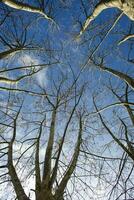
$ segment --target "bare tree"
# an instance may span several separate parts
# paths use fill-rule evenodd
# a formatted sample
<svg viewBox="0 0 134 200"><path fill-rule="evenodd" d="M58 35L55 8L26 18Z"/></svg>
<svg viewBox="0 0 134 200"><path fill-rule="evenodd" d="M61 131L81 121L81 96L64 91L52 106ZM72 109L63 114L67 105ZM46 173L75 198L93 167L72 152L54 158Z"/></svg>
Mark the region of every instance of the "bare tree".
<svg viewBox="0 0 134 200"><path fill-rule="evenodd" d="M115 0L97 1L93 1L79 0L78 2L72 1L24 1L2 0L0 5L1 9L0 26L1 30L0 37L0 44L1 48L0 57L0 137L0 182L1 198L5 200L17 199L20 200L66 200L71 199L85 200L87 199L98 200L132 199L134 188L133 180L134 142L133 134L134 116L133 110L134 105L133 98L134 87L133 70L133 23L134 17L133 12L134 6L132 0L128 1ZM53 29L51 22L59 22L61 27L58 31ZM74 39L71 35L79 31L79 25L81 29L78 37ZM105 14L104 9L108 13L108 8L118 8L113 10L110 15ZM127 25L124 30L123 21L127 20ZM101 13L105 18L98 17ZM124 18L124 14L128 17ZM84 23L84 16L86 19Z"/></svg>
<svg viewBox="0 0 134 200"><path fill-rule="evenodd" d="M84 90L83 86L76 91L76 87L75 84L71 84L68 88L66 81L62 78L59 83L54 83L54 88L53 92L52 97L48 96L46 90L42 88L45 97L41 106L40 104L41 97L37 97L36 104L40 106L35 107L35 116L29 118L25 113L25 109L22 107L25 107L26 100L20 101L20 106L17 105L16 110L14 106L10 107L10 95L9 100L7 107L7 111L1 110L4 116L5 122L2 122L1 125L5 131L7 131L9 136L6 136L4 132L0 135L2 140L1 145L8 144L5 148L1 148L3 163L7 163L0 166L3 171L3 167L8 170L6 174L1 176L2 178L4 177L12 183L17 199L29 199L34 198L27 195L23 187L22 179L19 174L24 170L26 171L26 174L34 175L33 181L35 181L35 188L31 188L34 192L37 200L46 199L66 199L65 195L68 183L77 165L78 158L80 153L80 148L82 141L82 135L84 123L83 118L85 114L79 110L79 106ZM74 128L75 132L75 142L71 142L75 147L71 151L70 159L64 152L66 150L66 143L69 138L68 133L72 139L71 135L74 131L70 132L73 127L73 120L76 120ZM19 145L20 143L23 150L23 146L28 146L20 153L20 149L16 150L15 145ZM18 129L21 129L21 124L23 125L22 132L21 136L18 135ZM32 163L32 170L27 168L31 161ZM64 120L62 120L63 125L59 123L62 118L64 114ZM5 121L9 117L10 121L10 125ZM31 155L27 154L32 148ZM18 172L19 165L21 170L22 171ZM56 127L61 126L61 130ZM6 130L6 127L9 127L9 130ZM23 133L25 128L26 132L27 133ZM37 133L33 132L34 128ZM64 86L67 89L63 90ZM34 109L31 114L33 115ZM59 136L58 134L59 130L60 130ZM7 158L5 161L6 156L7 154ZM66 156L68 158L66 161ZM2 185L5 181L1 183ZM49 112L46 110L50 110ZM27 160L25 163L25 159Z"/></svg>

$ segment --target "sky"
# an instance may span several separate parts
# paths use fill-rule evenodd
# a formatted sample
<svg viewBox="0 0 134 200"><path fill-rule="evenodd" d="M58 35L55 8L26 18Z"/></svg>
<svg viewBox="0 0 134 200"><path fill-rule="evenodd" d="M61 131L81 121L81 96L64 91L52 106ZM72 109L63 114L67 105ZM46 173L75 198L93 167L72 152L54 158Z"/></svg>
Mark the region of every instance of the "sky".
<svg viewBox="0 0 134 200"><path fill-rule="evenodd" d="M96 96L97 105L101 108L114 102L117 101L116 99L109 91L106 87L109 83L111 81L113 88L119 88L119 93L121 94L125 93L123 89L125 85L121 80L112 76L105 72L101 72L95 64L91 60L87 63L90 54L96 63L100 62L100 58L104 56L105 65L112 68L128 74L133 77L134 73L133 67L133 63L128 62L128 54L130 51L129 60L133 60L134 53L133 48L133 40L130 40L120 45L117 44L124 36L128 34L131 28L132 34L134 30L134 24L124 15L118 22L108 35L106 35L120 11L116 9L108 9L102 12L91 24L79 39L75 39L80 30L81 26L86 18L84 11L84 9L81 4L81 0L71 0L67 1L61 0L54 0L52 11L49 15L53 17L57 24L57 26L44 19L37 14L32 13L28 13L24 11L18 11L8 8L10 10L15 11L11 14L15 17L11 20L7 18L6 22L2 26L0 35L1 35L14 45L17 43L16 38L25 40L25 35L23 31L24 27L23 28L24 23L28 26L26 36L27 39L26 44L30 43L29 47L40 47L40 51L33 50L32 52L29 50L15 54L5 59L0 60L0 68L10 68L20 66L27 66L27 65L58 62L57 64L54 64L45 68L33 76L33 80L29 79L27 85L27 80L23 80L18 83L9 87L26 89L37 92L41 92L41 88L45 87L51 94L51 92L53 81L58 82L62 75L69 77L69 79L66 83L65 87L72 83L74 74L76 78L82 70L77 86L79 88L84 82L88 83L87 89L84 95L86 107L90 113L95 111L93 104L92 95ZM96 123L97 118L91 117L88 122L91 126L85 130L89 133L85 133L85 142L90 146L90 150L94 153L93 146L96 145L99 152L106 156L121 156L122 152L116 145L111 142L111 138L104 129L99 129L101 126L100 122ZM103 114L106 121L110 120L110 127L114 131L120 131L117 118L114 113L116 112L122 117L127 119L127 114L124 108L121 107L117 108L116 108L106 110ZM25 105L30 112L36 103L31 96L27 96L26 99ZM92 12L93 6L97 3L93 0L91 6L87 0L83 0L88 15ZM25 73L25 71L19 72L17 71L3 74L12 78L19 77L21 73ZM94 137L95 129L102 130L90 145L86 140ZM104 193L108 183L104 182L100 185L102 192L98 186L96 186L99 193ZM1 105L6 104L3 100L8 93L1 91ZM24 1L30 4L37 6L39 2L35 1ZM4 83L0 83L0 87L7 87L10 85ZM102 39L101 44L93 54L95 49ZM32 188L33 181L33 177L29 184ZM3 7L4 5L0 2L1 13ZM89 198L82 190L86 200ZM6 48L1 44L1 51ZM86 180L89 184L94 179ZM48 12L50 8L46 7L46 12ZM98 200L97 197L94 196L93 200ZM103 196L100 200L108 198ZM45 48L46 49L45 53L41 50ZM107 143L109 143L109 147L105 147ZM91 195L87 188L87 194L88 192L90 197ZM90 168L93 170L95 164ZM128 127L131 124L128 120ZM119 163L115 163L115 168ZM86 164L86 169L88 169L88 164ZM62 128L63 124L58 126ZM94 181L95 185L97 182L95 179ZM112 199L115 200L114 194ZM133 101L133 93L131 98ZM111 177L111 181L115 178ZM78 198L76 195L74 199ZM114 171L110 174L114 174Z"/></svg>

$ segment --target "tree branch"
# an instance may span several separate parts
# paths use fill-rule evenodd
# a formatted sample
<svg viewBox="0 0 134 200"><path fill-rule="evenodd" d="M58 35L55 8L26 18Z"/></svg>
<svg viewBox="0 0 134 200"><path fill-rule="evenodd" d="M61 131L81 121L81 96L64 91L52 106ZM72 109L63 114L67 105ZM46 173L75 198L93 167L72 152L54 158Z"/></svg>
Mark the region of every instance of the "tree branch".
<svg viewBox="0 0 134 200"><path fill-rule="evenodd" d="M48 20L54 21L53 20L53 19L44 13L42 9L29 5L25 3L14 1L16 0L2 0L2 2L8 6L13 8L16 9L26 11L28 12L37 13L41 15Z"/></svg>
<svg viewBox="0 0 134 200"><path fill-rule="evenodd" d="M126 0L122 1L118 0L101 0L95 7L92 14L89 16L87 18L84 23L82 30L80 31L80 35L83 34L83 33L87 28L90 24L92 20L93 20L104 10L110 8L117 8L123 12L125 14L132 20L134 21L133 4L133 0L130 0L129 2Z"/></svg>
<svg viewBox="0 0 134 200"><path fill-rule="evenodd" d="M130 34L126 36L121 40L120 41L118 44L119 45L132 38L134 38L134 34Z"/></svg>

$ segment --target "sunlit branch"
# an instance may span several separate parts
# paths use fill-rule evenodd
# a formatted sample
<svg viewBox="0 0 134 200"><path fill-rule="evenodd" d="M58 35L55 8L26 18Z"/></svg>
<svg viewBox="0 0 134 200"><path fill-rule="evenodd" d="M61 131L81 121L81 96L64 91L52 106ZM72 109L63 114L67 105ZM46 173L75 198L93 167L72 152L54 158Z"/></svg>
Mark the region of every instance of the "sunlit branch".
<svg viewBox="0 0 134 200"><path fill-rule="evenodd" d="M39 64L35 64L24 66L16 67L12 67L5 69L1 69L0 72L1 73L7 72L20 70L31 69L36 69L38 66L38 68L41 67L39 68L43 67L47 67L51 65L57 64L60 62L52 62L54 63L49 63Z"/></svg>
<svg viewBox="0 0 134 200"><path fill-rule="evenodd" d="M106 9L111 8L117 8L123 12L125 14L132 20L134 21L133 6L133 0L130 0L130 2L125 1L113 0L103 0L99 2L95 7L92 14L88 17L84 23L83 28L80 33L80 35L83 34L83 33L94 19L97 18L100 13Z"/></svg>
<svg viewBox="0 0 134 200"><path fill-rule="evenodd" d="M42 70L42 69L43 68L39 69L36 71L32 71L34 72L24 75L23 75L16 79L12 79L4 77L0 77L0 82L5 83L11 84L15 84L22 80L23 79L28 78L26 77L30 77L35 74Z"/></svg>
<svg viewBox="0 0 134 200"><path fill-rule="evenodd" d="M86 115L90 115L88 116L92 115L97 114L102 112L108 109L118 106L131 106L129 105L134 106L134 103L130 102L117 102L112 104L111 104L104 107L95 112L93 112Z"/></svg>
<svg viewBox="0 0 134 200"><path fill-rule="evenodd" d="M123 73L118 71L111 68L106 67L102 65L98 67L100 68L100 69L109 73L119 78L120 79L122 79L124 81L134 90L134 79L131 77Z"/></svg>
<svg viewBox="0 0 134 200"><path fill-rule="evenodd" d="M127 153L132 160L134 160L134 156L124 144L117 138L106 124L103 119L102 115L99 113L98 114L102 124L104 127L108 132L117 144ZM97 112L98 112L98 109L94 99L93 97L93 102Z"/></svg>
<svg viewBox="0 0 134 200"><path fill-rule="evenodd" d="M134 125L134 116L133 112L131 108L131 106L133 106L133 103L132 105L130 103L129 105L128 98L128 88L129 88L128 84L126 84L125 95L125 100L126 104L125 102L124 106L126 108L131 120L133 125ZM120 101L122 103L124 103L124 102L120 96L116 93L112 87L111 85L111 87L107 87Z"/></svg>
<svg viewBox="0 0 134 200"><path fill-rule="evenodd" d="M12 48L3 52L0 52L0 59L6 58L14 53L16 53L24 49L22 48L24 47L15 47L17 48Z"/></svg>
<svg viewBox="0 0 134 200"><path fill-rule="evenodd" d="M119 118L124 127L125 130L124 131L125 136L127 145L129 150L130 151L133 156L134 154L134 149L129 139L128 130L127 126L124 121L120 118Z"/></svg>
<svg viewBox="0 0 134 200"><path fill-rule="evenodd" d="M18 92L18 93L22 92L26 93L30 95L37 96L42 96L46 97L47 96L53 96L50 94L46 94L32 91L18 88L16 89L17 88L12 88L4 87L0 86L0 90L3 91L7 91Z"/></svg>
<svg viewBox="0 0 134 200"><path fill-rule="evenodd" d="M2 0L2 2L6 4L6 5L15 9L21 10L29 12L37 13L41 15L48 20L52 20L53 22L53 19L48 16L44 13L42 9L29 5L25 3L20 2L13 0Z"/></svg>
<svg viewBox="0 0 134 200"><path fill-rule="evenodd" d="M126 36L121 40L120 41L118 44L119 45L125 42L130 39L134 38L134 34L130 34L132 35L128 35Z"/></svg>
<svg viewBox="0 0 134 200"><path fill-rule="evenodd" d="M98 155L90 152L88 152L84 150L80 150L80 152L81 152L88 155L96 157L100 159L107 160L119 160L122 159L118 157L114 158L116 157L110 157Z"/></svg>

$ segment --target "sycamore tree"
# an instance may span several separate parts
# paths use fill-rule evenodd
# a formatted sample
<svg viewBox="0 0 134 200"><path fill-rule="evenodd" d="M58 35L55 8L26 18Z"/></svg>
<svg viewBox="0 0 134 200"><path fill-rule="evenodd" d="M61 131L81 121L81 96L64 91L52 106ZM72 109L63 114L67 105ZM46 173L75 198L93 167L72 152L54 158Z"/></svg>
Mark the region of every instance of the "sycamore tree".
<svg viewBox="0 0 134 200"><path fill-rule="evenodd" d="M61 76L58 82L53 82L50 95L44 87L40 88L42 91L42 96L37 96L33 101L29 107L30 109L26 111L26 108L30 100L23 95L11 94L10 91L7 95L7 102L4 102L5 106L1 107L1 150L1 164L0 168L1 172L1 184L8 185L5 187L13 187L12 194L9 195L5 193L1 198L13 198L23 200L34 198L38 200L50 199L68 199L69 192L71 192L71 184L74 184L73 180L67 188L67 185L76 168L81 148L85 114L81 99L84 92L85 84L77 88L74 81L70 84L66 78ZM28 186L27 180L31 180L31 185Z"/></svg>
<svg viewBox="0 0 134 200"><path fill-rule="evenodd" d="M85 153L89 154L101 160L101 172L106 171L108 172L108 176L100 176L99 182L100 188L105 184L110 182L109 190L105 189L105 199L133 199L133 163L134 159L133 126L134 112L133 114L134 99L133 58L134 47L133 44L133 36L134 5L133 1L114 1L93 1L90 5L85 1L81 1L81 5L86 19L82 24L79 17L79 23L81 26L81 30L79 34L76 38L79 42L80 48L84 48L86 52L86 60L85 64L87 68L87 71L94 73L94 89L92 95L92 102L94 107L94 111L88 114L90 118L89 122L89 126L95 138L98 139L100 145L100 152L96 154L90 147L89 145L85 144ZM95 87L97 83L99 87Z"/></svg>
<svg viewBox="0 0 134 200"><path fill-rule="evenodd" d="M60 1L26 0L0 0L0 48L0 127L0 198L7 200L16 199L23 200L53 200L74 199L110 200L133 199L134 187L133 183L134 139L133 135L134 115L134 89L133 68L134 60L133 56L134 20L134 5L133 0L103 0L99 1L77 0Z"/></svg>

